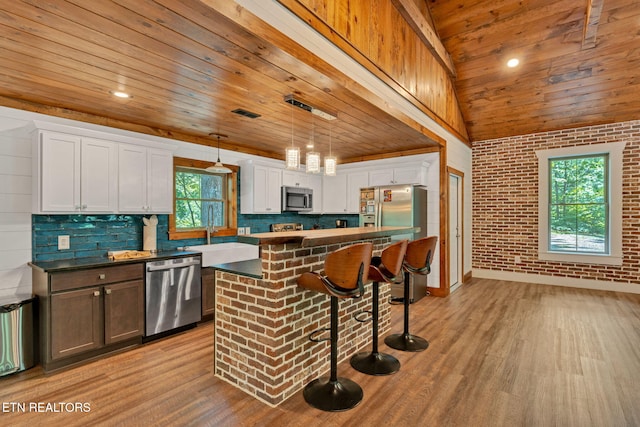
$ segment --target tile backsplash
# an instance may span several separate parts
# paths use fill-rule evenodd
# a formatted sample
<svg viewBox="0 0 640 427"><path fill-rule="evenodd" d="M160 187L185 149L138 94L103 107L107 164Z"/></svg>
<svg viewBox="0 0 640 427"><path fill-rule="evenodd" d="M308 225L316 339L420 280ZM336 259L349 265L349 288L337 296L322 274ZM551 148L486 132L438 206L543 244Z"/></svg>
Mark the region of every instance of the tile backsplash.
<svg viewBox="0 0 640 427"><path fill-rule="evenodd" d="M106 257L108 250L142 250L143 215L132 215L114 214L112 215L32 215L32 258L34 262L90 257ZM316 226L323 228L335 228L335 219L348 219L350 227L358 225L358 215L302 215L295 213L284 213L275 215L238 215L238 227L251 227L251 233L267 232L271 223L301 222L306 230ZM204 244L207 239L168 240L168 215L158 215L157 246L159 251L172 250L182 246ZM68 235L70 239L70 249L58 250L58 239L59 235ZM238 240L234 235L226 237L212 237L212 243L218 243Z"/></svg>

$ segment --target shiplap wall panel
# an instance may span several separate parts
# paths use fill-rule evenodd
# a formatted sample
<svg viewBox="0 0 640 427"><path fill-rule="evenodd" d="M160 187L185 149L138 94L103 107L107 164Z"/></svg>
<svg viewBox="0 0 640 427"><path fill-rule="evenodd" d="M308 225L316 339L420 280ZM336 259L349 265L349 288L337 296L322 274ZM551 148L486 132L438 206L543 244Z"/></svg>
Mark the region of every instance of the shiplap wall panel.
<svg viewBox="0 0 640 427"><path fill-rule="evenodd" d="M27 264L31 259L31 185L32 181L31 144L28 134L17 129L15 119L11 119L0 116L0 129L9 129L0 132L0 296L22 293L31 293L31 271Z"/></svg>

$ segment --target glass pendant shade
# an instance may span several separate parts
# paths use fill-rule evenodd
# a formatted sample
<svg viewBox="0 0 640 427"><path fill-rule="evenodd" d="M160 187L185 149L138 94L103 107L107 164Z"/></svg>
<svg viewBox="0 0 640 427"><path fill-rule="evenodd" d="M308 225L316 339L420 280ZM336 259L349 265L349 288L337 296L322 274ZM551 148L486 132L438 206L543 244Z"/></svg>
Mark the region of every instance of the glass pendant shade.
<svg viewBox="0 0 640 427"><path fill-rule="evenodd" d="M326 156L324 159L324 171L325 175L330 176L334 176L336 175L337 165L337 158L333 156Z"/></svg>
<svg viewBox="0 0 640 427"><path fill-rule="evenodd" d="M299 148L295 147L287 147L285 151L285 165L286 169L293 170L297 170L300 165L300 152Z"/></svg>
<svg viewBox="0 0 640 427"><path fill-rule="evenodd" d="M320 153L316 152L307 152L306 157L306 173L320 173Z"/></svg>

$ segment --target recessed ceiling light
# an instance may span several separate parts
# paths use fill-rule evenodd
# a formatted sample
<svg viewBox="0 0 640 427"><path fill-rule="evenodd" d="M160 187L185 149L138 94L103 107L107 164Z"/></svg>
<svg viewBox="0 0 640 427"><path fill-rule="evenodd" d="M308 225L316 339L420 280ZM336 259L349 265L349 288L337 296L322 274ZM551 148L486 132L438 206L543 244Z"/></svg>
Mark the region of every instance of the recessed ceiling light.
<svg viewBox="0 0 640 427"><path fill-rule="evenodd" d="M115 96L119 98L128 99L126 98L131 98L132 96L125 92L119 91L112 91L111 93Z"/></svg>
<svg viewBox="0 0 640 427"><path fill-rule="evenodd" d="M519 60L516 58L512 58L507 61L507 66L511 68L513 68L519 65Z"/></svg>

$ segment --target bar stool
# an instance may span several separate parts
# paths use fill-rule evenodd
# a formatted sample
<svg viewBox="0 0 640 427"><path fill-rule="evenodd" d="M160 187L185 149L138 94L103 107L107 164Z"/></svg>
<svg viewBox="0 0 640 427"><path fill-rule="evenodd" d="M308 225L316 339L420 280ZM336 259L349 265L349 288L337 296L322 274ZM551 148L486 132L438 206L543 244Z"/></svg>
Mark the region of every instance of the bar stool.
<svg viewBox="0 0 640 427"><path fill-rule="evenodd" d="M298 277L297 282L299 287L327 294L331 296L331 321L330 328L321 328L311 333L309 339L314 342L327 341L316 337L321 333L330 330L331 357L331 371L329 379L325 377L313 380L305 386L303 393L305 400L313 407L326 411L342 411L350 409L359 404L363 397L363 392L361 387L351 380L337 376L338 311L339 307L338 302L339 298L357 298L363 295L372 255L372 242L365 242L344 247L327 255L324 264L324 277L316 272L307 272Z"/></svg>
<svg viewBox="0 0 640 427"><path fill-rule="evenodd" d="M410 274L426 275L430 273L430 266L436 246L437 240L437 236L431 236L409 242L404 260L403 267L405 271L404 276L404 330L402 334L395 334L385 337L385 343L390 347L398 350L405 351L416 352L425 350L429 344L426 339L409 334Z"/></svg>
<svg viewBox="0 0 640 427"><path fill-rule="evenodd" d="M366 374L373 375L388 375L397 372L400 368L400 363L396 358L391 355L378 352L379 283L379 282L392 283L397 283L401 273L408 242L407 240L403 240L388 246L383 250L380 257L373 257L369 268L368 279L373 281L372 288L372 310L359 313L367 313L371 314L371 318L363 319L356 317L357 321L364 322L371 321L373 333L372 340L372 352L367 352L359 353L353 356L350 362L352 367L357 370Z"/></svg>

